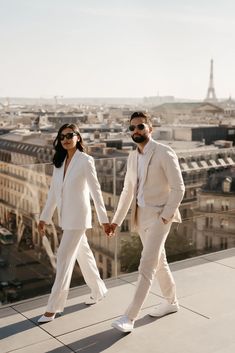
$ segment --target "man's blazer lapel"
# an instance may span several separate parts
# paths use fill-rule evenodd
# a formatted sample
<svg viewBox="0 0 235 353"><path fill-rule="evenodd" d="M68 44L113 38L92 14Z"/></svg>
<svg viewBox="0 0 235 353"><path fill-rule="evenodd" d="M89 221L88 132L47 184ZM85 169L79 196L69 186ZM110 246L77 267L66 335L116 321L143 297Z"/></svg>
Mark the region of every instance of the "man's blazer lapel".
<svg viewBox="0 0 235 353"><path fill-rule="evenodd" d="M133 158L132 162L131 171L133 174L133 183L137 189L138 170L138 153L137 149L136 149L133 154Z"/></svg>

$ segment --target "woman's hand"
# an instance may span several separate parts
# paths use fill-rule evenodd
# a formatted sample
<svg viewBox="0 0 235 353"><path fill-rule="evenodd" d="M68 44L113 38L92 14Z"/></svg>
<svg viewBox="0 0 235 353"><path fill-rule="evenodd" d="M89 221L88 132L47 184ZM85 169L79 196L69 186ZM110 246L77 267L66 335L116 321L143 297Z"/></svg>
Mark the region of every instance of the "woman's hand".
<svg viewBox="0 0 235 353"><path fill-rule="evenodd" d="M102 223L103 229L106 235L109 236L110 230L110 224L108 223Z"/></svg>
<svg viewBox="0 0 235 353"><path fill-rule="evenodd" d="M115 235L115 232L116 228L118 225L114 223L113 223L109 225L109 234L105 233L110 237L111 237Z"/></svg>

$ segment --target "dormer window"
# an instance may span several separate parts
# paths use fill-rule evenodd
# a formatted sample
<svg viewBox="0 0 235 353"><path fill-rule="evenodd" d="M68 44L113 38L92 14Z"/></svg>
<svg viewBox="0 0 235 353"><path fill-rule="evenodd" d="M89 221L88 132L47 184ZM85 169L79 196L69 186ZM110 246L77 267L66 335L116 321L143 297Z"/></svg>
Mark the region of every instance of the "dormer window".
<svg viewBox="0 0 235 353"><path fill-rule="evenodd" d="M232 179L231 177L227 177L223 180L222 185L222 189L224 193L229 193L231 190Z"/></svg>

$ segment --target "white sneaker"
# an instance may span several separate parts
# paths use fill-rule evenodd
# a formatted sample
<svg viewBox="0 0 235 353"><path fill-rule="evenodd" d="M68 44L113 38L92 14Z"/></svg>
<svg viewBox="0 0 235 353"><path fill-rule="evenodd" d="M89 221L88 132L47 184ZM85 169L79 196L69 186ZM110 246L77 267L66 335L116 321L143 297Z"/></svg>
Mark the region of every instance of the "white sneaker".
<svg viewBox="0 0 235 353"><path fill-rule="evenodd" d="M47 316L43 315L39 318L37 322L40 323L46 323L54 320L56 314L55 314L51 316Z"/></svg>
<svg viewBox="0 0 235 353"><path fill-rule="evenodd" d="M115 328L122 332L127 333L133 331L134 327L134 321L132 321L126 316L122 316L121 318L113 322L111 326L114 328Z"/></svg>
<svg viewBox="0 0 235 353"><path fill-rule="evenodd" d="M97 298L93 298L91 295L90 298L88 298L85 302L86 305L92 305L96 304L103 299L104 299L105 295L102 296Z"/></svg>
<svg viewBox="0 0 235 353"><path fill-rule="evenodd" d="M176 303L172 304L166 303L162 303L158 306L156 307L154 311L149 314L152 317L161 317L166 315L169 314L177 312L179 309L179 305L177 301Z"/></svg>

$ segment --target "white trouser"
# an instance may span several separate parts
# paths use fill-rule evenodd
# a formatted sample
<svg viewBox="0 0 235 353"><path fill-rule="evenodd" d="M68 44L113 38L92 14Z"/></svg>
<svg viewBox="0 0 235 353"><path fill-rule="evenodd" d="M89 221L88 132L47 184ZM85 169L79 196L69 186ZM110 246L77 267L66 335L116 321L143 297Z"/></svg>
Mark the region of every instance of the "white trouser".
<svg viewBox="0 0 235 353"><path fill-rule="evenodd" d="M46 309L47 312L55 313L63 311L68 294L72 275L76 259L77 259L79 265L83 276L86 283L91 290L91 297L96 298L104 296L107 291L106 286L100 276L95 260L94 256L89 246L85 232L85 229L79 229L77 230L64 230L63 234L57 254L57 264L55 281L53 285Z"/></svg>
<svg viewBox="0 0 235 353"><path fill-rule="evenodd" d="M141 256L139 268L139 275L136 290L133 299L126 312L129 319L134 320L136 319L141 308L148 294L155 276L157 276L162 293L165 298L169 303L173 303L177 301L175 283L168 264L167 262L164 245L172 223L164 224L156 211L152 209L144 208L138 208L137 213L137 222L138 232L142 241L143 249Z"/></svg>

